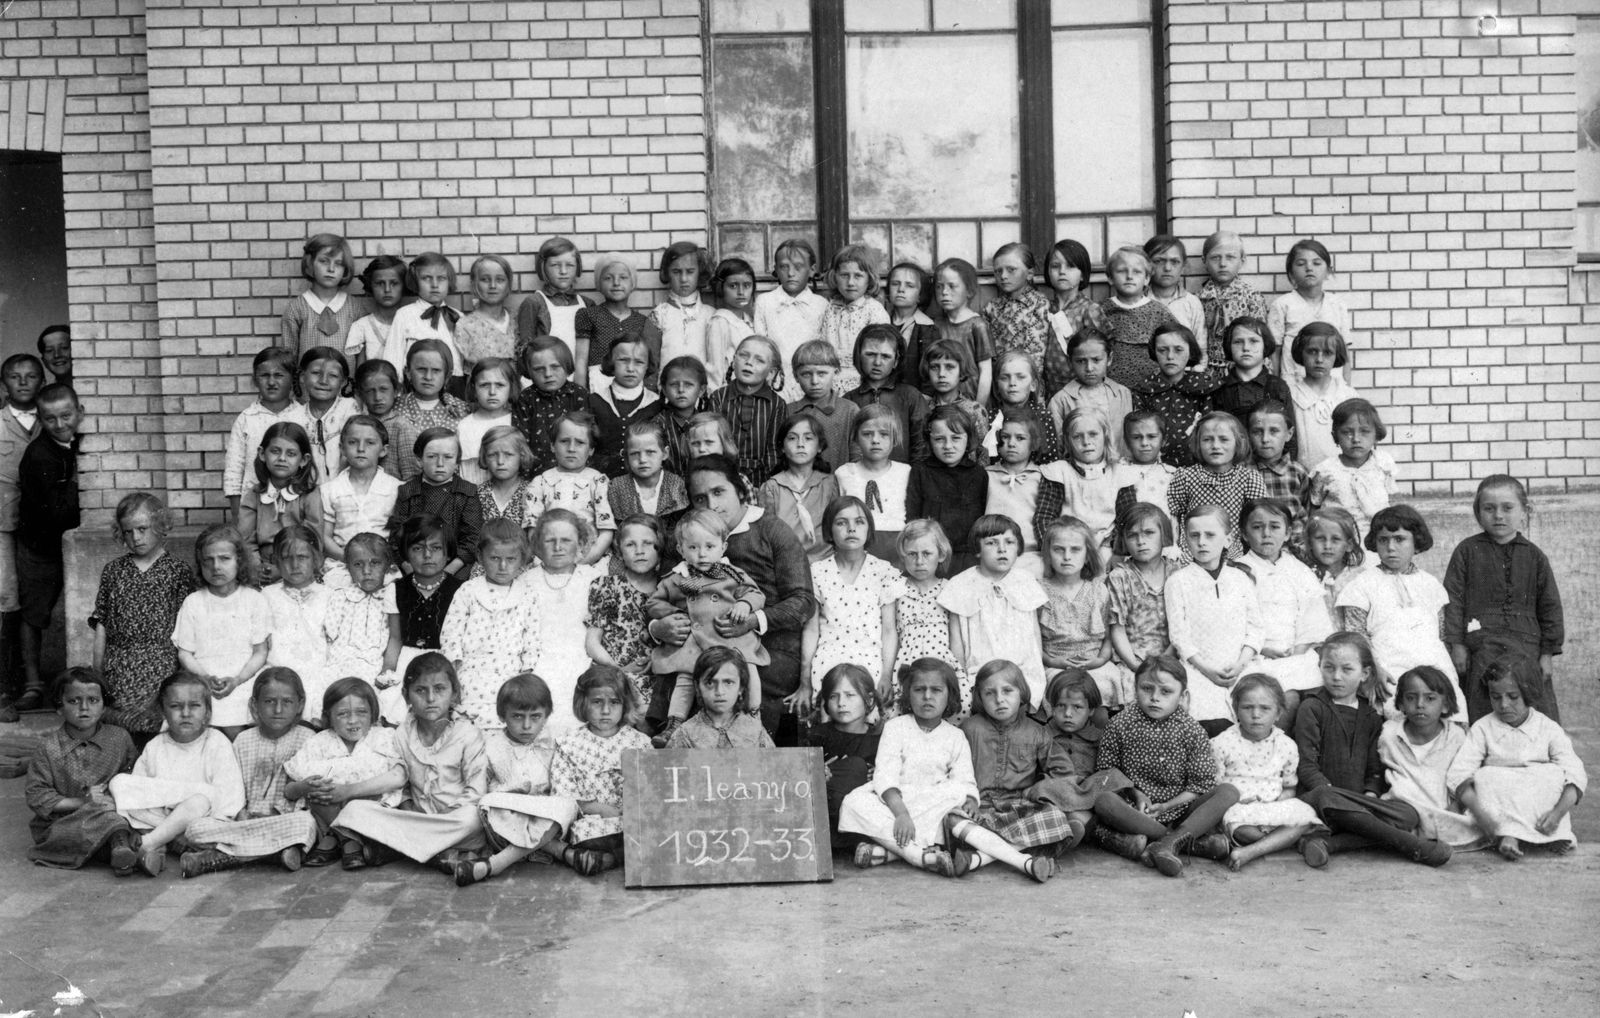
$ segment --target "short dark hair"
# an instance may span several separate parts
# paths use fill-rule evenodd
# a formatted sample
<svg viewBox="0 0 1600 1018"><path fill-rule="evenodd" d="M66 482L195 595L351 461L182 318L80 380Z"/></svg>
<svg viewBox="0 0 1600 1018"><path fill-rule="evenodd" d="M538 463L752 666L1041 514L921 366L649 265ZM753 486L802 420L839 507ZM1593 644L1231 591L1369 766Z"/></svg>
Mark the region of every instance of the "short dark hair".
<svg viewBox="0 0 1600 1018"><path fill-rule="evenodd" d="M1459 712L1459 704L1454 685L1439 668L1429 665L1420 665L1405 672L1398 678L1394 699L1394 707L1398 712L1401 708L1401 700L1404 694L1407 681L1414 680L1421 683L1426 689L1439 695L1444 703L1444 716L1448 718ZM1541 674L1541 693L1542 691L1542 672Z"/></svg>
<svg viewBox="0 0 1600 1018"><path fill-rule="evenodd" d="M269 684L275 682L288 686L304 705L306 698L306 691L300 675L294 669L283 666L273 666L262 669L255 677L250 696L251 700L258 698Z"/></svg>
<svg viewBox="0 0 1600 1018"><path fill-rule="evenodd" d="M69 325L63 324L48 325L39 335L36 341L36 345L39 352L42 355L44 351L44 341L46 337L55 334L65 334L71 341L71 329Z"/></svg>
<svg viewBox="0 0 1600 1018"><path fill-rule="evenodd" d="M659 264L658 275L660 282L665 285L671 282L669 271L673 263L682 257L691 256L695 258L698 272L697 289L703 289L707 285L713 270L707 249L691 241L679 241L670 245L664 250Z"/></svg>
<svg viewBox="0 0 1600 1018"><path fill-rule="evenodd" d="M1333 257L1322 243L1314 239L1304 238L1296 242L1290 249L1286 256L1285 267L1286 274L1292 271L1294 261L1298 253L1302 250L1317 254L1325 263L1331 273L1334 269L1334 261Z"/></svg>
<svg viewBox="0 0 1600 1018"><path fill-rule="evenodd" d="M423 456L426 448L434 442L444 440L454 441L460 450L461 445L460 438L455 429L435 426L423 430L414 441L412 452L419 459Z"/></svg>
<svg viewBox="0 0 1600 1018"><path fill-rule="evenodd" d="M640 699L632 679L619 668L612 665L593 663L578 678L574 689L572 708L577 718L587 724L588 720L584 707L584 702L591 691L601 688L609 688L616 692L623 705L623 725L631 725L638 720L640 712Z"/></svg>
<svg viewBox="0 0 1600 1018"><path fill-rule="evenodd" d="M1224 331L1223 350L1231 361L1233 354L1234 337L1238 329L1244 329L1260 336L1263 342L1263 358L1271 358L1279 349L1279 342L1266 322L1254 316L1241 316L1230 321Z"/></svg>
<svg viewBox="0 0 1600 1018"><path fill-rule="evenodd" d="M965 465L976 464L978 455L981 450L981 438L977 424L968 413L956 404L940 404L931 409L924 423L923 434L925 441L931 441L931 429L934 423L942 423L952 430L962 430L967 436L967 447L961 462ZM929 459L935 459L930 454Z"/></svg>
<svg viewBox="0 0 1600 1018"><path fill-rule="evenodd" d="M76 406L82 406L74 387L66 383L57 381L46 385L41 388L35 398L35 406L42 406L48 403L56 403L70 401Z"/></svg>
<svg viewBox="0 0 1600 1018"><path fill-rule="evenodd" d="M440 537L443 544L447 562L456 559L459 551L454 528L448 525L443 518L435 514L422 513L413 515L405 519L399 529L397 547L403 559L413 547L426 541L436 535Z"/></svg>
<svg viewBox="0 0 1600 1018"><path fill-rule="evenodd" d="M99 689L103 705L110 706L113 702L113 696L109 682L103 674L95 668L83 666L75 666L66 669L57 674L50 686L50 701L59 705L67 684L76 683L95 686Z"/></svg>
<svg viewBox="0 0 1600 1018"><path fill-rule="evenodd" d="M1381 441L1387 438L1387 429L1376 407L1366 399L1352 398L1343 401L1335 406L1332 415L1332 424L1331 429L1334 434L1352 419L1364 419L1373 425L1377 439Z"/></svg>
<svg viewBox="0 0 1600 1018"><path fill-rule="evenodd" d="M1046 686L1043 703L1052 709L1068 693L1077 692L1082 694L1091 712L1100 709L1103 705L1103 699L1098 685L1087 671L1077 667L1067 667L1055 673L1049 680Z"/></svg>
<svg viewBox="0 0 1600 1018"><path fill-rule="evenodd" d="M447 281L446 296L456 293L455 285L456 269L449 259L439 252L429 251L419 255L408 264L405 283L412 293L419 293L418 276L421 270L430 267L444 268L447 273Z"/></svg>
<svg viewBox="0 0 1600 1018"><path fill-rule="evenodd" d="M381 708L375 688L369 681L356 677L344 677L334 681L323 691L321 717L325 728L331 727L331 712L340 701L350 696L356 696L366 703L369 709L371 723L375 725L379 722L381 715Z"/></svg>
<svg viewBox="0 0 1600 1018"><path fill-rule="evenodd" d="M512 709L528 710L543 709L548 717L553 711L553 698L548 686L540 676L531 672L524 672L513 676L505 681L498 690L496 701L497 716L503 720Z"/></svg>
<svg viewBox="0 0 1600 1018"><path fill-rule="evenodd" d="M1335 351L1334 367L1343 367L1348 359L1348 343L1337 328L1327 323L1318 321L1309 323L1297 333L1290 346L1290 359L1304 367L1305 348L1309 340L1319 338L1326 338L1332 341Z"/></svg>
<svg viewBox="0 0 1600 1018"><path fill-rule="evenodd" d="M1370 522L1364 545L1368 551L1377 552L1376 536L1382 530L1407 531L1413 535L1415 551L1420 554L1431 549L1433 542L1431 531L1426 522L1415 507L1402 503L1384 507L1374 514Z"/></svg>
<svg viewBox="0 0 1600 1018"><path fill-rule="evenodd" d="M1020 687L1024 713L1027 704L1031 702L1032 692L1027 679L1018 665L1006 659L996 659L988 662L979 668L975 676L972 688L972 711L973 715L989 716L983 704L981 692L984 683L992 678L1001 677L1007 678Z"/></svg>
<svg viewBox="0 0 1600 1018"><path fill-rule="evenodd" d="M1259 510L1264 510L1283 519L1287 528L1293 525L1293 514L1287 502L1277 498L1264 496L1248 498L1242 503L1238 519L1238 528L1241 533L1247 529L1249 517Z"/></svg>
<svg viewBox="0 0 1600 1018"><path fill-rule="evenodd" d="M1182 688L1188 689L1188 677L1187 670L1182 661L1172 654L1154 654L1145 658L1136 671L1135 676L1135 684L1148 675L1159 672L1168 674L1176 680Z"/></svg>
<svg viewBox="0 0 1600 1018"><path fill-rule="evenodd" d="M583 271L582 256L573 242L565 237L555 236L546 240L540 245L535 262L535 274L542 280L546 279L544 271L546 263L551 259L570 252L575 255L576 274L581 275Z"/></svg>
<svg viewBox="0 0 1600 1018"><path fill-rule="evenodd" d="M402 695L407 696L418 682L427 677L435 675L444 675L450 680L455 699L459 701L461 694L460 680L453 664L446 656L438 651L426 651L412 660L405 670L402 680Z"/></svg>
<svg viewBox="0 0 1600 1018"><path fill-rule="evenodd" d="M384 374L398 390L400 387L400 377L393 364L382 357L364 361L354 372L353 383L358 390L373 374Z"/></svg>
<svg viewBox="0 0 1600 1018"><path fill-rule="evenodd" d="M777 446L781 450L791 431L798 425L803 423L810 426L817 443L818 456L812 467L819 472L828 472L830 468L822 454L828 450L829 444L825 426L818 415L807 407L785 419L780 425L775 436ZM782 472L787 466L786 462L775 469L774 474Z"/></svg>
<svg viewBox="0 0 1600 1018"><path fill-rule="evenodd" d="M979 516L971 526L968 537L971 546L976 549L983 540L1009 532L1018 540L1019 552L1024 540L1021 525L1008 515L992 513Z"/></svg>
<svg viewBox="0 0 1600 1018"><path fill-rule="evenodd" d="M1524 700L1531 706L1543 699L1545 687L1542 671L1536 658L1529 654L1506 644L1499 644L1500 654L1492 659L1483 672L1480 680L1482 689L1487 693L1491 683L1509 678L1514 681Z"/></svg>
<svg viewBox="0 0 1600 1018"><path fill-rule="evenodd" d="M1175 322L1159 325L1153 330L1147 343L1147 347L1150 358L1154 360L1156 356L1156 340L1163 335L1177 335L1184 339L1190 351L1188 366L1192 366L1199 362L1202 356L1201 348L1192 330Z"/></svg>
<svg viewBox="0 0 1600 1018"><path fill-rule="evenodd" d="M1080 274L1079 291L1085 290L1090 285L1091 259L1085 246L1079 241L1069 238L1056 241L1047 255L1046 264L1047 271L1050 256L1060 254L1068 265L1077 269Z"/></svg>
<svg viewBox="0 0 1600 1018"><path fill-rule="evenodd" d="M961 691L958 677L954 669L948 662L936 657L923 657L900 667L898 674L899 690L897 704L901 714L911 715L910 692L913 682L919 675L936 674L944 681L947 693L947 703L942 717L949 718L961 710Z"/></svg>
<svg viewBox="0 0 1600 1018"><path fill-rule="evenodd" d="M689 487L692 501L692 479L694 474L704 472L722 474L733 486L741 502L748 503L751 493L743 477L736 459L724 453L713 453L691 459L688 465L685 480Z"/></svg>
<svg viewBox="0 0 1600 1018"><path fill-rule="evenodd" d="M850 508L859 508L865 516L868 528L866 542L869 548L876 533L873 513L863 500L855 496L842 495L835 498L825 507L821 523L822 537L831 548L834 544L831 528L840 513Z"/></svg>
<svg viewBox="0 0 1600 1018"><path fill-rule="evenodd" d="M0 375L7 373L16 365L24 363L31 363L38 370L41 382L45 376L45 369L40 358L32 353L18 353L7 357L0 364Z"/></svg>
<svg viewBox="0 0 1600 1018"><path fill-rule="evenodd" d="M303 246L301 260L301 276L308 280L312 279L312 267L317 256L326 250L334 250L338 252L344 267L340 282L341 286L348 284L354 278L355 270L354 258L350 245L344 237L330 233L320 233L309 238Z"/></svg>

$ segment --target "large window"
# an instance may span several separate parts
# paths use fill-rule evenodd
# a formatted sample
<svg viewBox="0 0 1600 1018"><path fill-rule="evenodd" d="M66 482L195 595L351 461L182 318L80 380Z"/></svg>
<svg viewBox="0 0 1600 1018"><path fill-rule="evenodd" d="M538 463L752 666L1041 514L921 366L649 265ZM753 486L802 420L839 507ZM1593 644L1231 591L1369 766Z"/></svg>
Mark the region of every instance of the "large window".
<svg viewBox="0 0 1600 1018"><path fill-rule="evenodd" d="M1121 243L1142 242L1157 226L1163 153L1155 119L1157 31L1148 0L771 0L710 0L711 211L717 255L744 257L765 272L777 245L790 235L810 238L825 260L844 241L864 241L889 261L910 260L929 267L946 257L962 257L984 268L997 246L1022 238L1039 247L1067 235L1083 241L1096 262Z"/></svg>
<svg viewBox="0 0 1600 1018"><path fill-rule="evenodd" d="M1581 261L1600 262L1600 13L1581 16L1577 23L1576 53L1577 57L1576 82L1577 108L1577 211L1575 245Z"/></svg>

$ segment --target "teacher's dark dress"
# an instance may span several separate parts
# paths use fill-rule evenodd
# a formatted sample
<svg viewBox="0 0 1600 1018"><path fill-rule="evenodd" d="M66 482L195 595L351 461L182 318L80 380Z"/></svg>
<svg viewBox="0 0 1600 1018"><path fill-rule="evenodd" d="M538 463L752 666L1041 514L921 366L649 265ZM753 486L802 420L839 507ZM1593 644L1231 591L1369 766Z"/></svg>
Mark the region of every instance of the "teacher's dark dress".
<svg viewBox="0 0 1600 1018"><path fill-rule="evenodd" d="M764 515L742 531L729 536L727 558L734 565L745 571L766 597L767 631L760 637L772 660L760 670L762 681L762 721L769 732L774 732L783 713L782 698L792 694L799 686L801 675L801 635L806 623L816 612L809 558L793 531L774 516Z"/></svg>

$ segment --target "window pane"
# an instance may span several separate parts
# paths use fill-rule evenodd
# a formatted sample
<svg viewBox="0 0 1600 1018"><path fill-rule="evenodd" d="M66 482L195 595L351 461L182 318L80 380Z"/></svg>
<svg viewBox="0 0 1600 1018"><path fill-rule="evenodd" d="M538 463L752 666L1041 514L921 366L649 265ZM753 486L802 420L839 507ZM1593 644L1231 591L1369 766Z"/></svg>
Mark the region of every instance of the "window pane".
<svg viewBox="0 0 1600 1018"><path fill-rule="evenodd" d="M850 162L850 216L864 218L895 218L1003 216L1018 214L1019 167L1017 57L1013 35L928 37L848 38L846 57Z"/></svg>
<svg viewBox="0 0 1600 1018"><path fill-rule="evenodd" d="M934 226L930 223L895 223L893 227L893 259L895 263L910 262L931 271L936 262L934 255Z"/></svg>
<svg viewBox="0 0 1600 1018"><path fill-rule="evenodd" d="M847 32L924 32L929 30L929 10L927 0L846 0L845 11L845 27Z"/></svg>
<svg viewBox="0 0 1600 1018"><path fill-rule="evenodd" d="M1104 265L1105 252L1103 220L1097 218L1090 219L1057 219L1057 239L1074 239L1083 244L1087 251L1092 265Z"/></svg>
<svg viewBox="0 0 1600 1018"><path fill-rule="evenodd" d="M1576 42L1577 148L1577 200L1581 202L1600 202L1600 19L1579 19ZM1596 251L1594 247L1579 250Z"/></svg>
<svg viewBox="0 0 1600 1018"><path fill-rule="evenodd" d="M796 3L791 0L710 0L711 31L718 34L795 32L806 33L810 32L810 8L808 3Z"/></svg>
<svg viewBox="0 0 1600 1018"><path fill-rule="evenodd" d="M1015 28L1014 0L933 0L933 22L935 31L998 29Z"/></svg>
<svg viewBox="0 0 1600 1018"><path fill-rule="evenodd" d="M815 218L816 190L811 45L809 37L769 38L715 38L713 45L712 105L714 148L713 214L717 220L806 220Z"/></svg>
<svg viewBox="0 0 1600 1018"><path fill-rule="evenodd" d="M1150 20L1150 0L1052 0L1052 25L1115 24L1137 22L1146 22Z"/></svg>
<svg viewBox="0 0 1600 1018"><path fill-rule="evenodd" d="M1144 209L1153 206L1155 185L1151 38L1146 28L1054 32L1054 131L1057 210L1063 213ZM1107 74L1106 68L1123 68L1125 73Z"/></svg>
<svg viewBox="0 0 1600 1018"><path fill-rule="evenodd" d="M980 263L977 224L968 222L958 223L940 223L937 228L938 244L937 256L940 261L952 258L962 258L977 267Z"/></svg>
<svg viewBox="0 0 1600 1018"><path fill-rule="evenodd" d="M1014 221L990 221L982 223L982 259L980 267L986 269L992 267L994 254L1004 245L1021 241L1020 222Z"/></svg>
<svg viewBox="0 0 1600 1018"><path fill-rule="evenodd" d="M1141 246L1155 233L1153 216L1140 215L1125 217L1110 217L1107 221L1107 243L1109 251L1115 251L1119 246Z"/></svg>
<svg viewBox="0 0 1600 1018"><path fill-rule="evenodd" d="M1593 255L1600 254L1600 207L1587 206L1576 209L1575 249L1581 255Z"/></svg>

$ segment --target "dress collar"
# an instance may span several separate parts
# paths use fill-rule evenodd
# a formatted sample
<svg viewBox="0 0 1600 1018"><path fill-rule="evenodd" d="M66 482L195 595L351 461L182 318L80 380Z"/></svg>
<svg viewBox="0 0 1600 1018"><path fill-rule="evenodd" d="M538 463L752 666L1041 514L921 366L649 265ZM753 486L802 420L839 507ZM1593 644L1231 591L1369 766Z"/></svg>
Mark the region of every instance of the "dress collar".
<svg viewBox="0 0 1600 1018"><path fill-rule="evenodd" d="M331 299L325 302L320 299L311 291L307 290L302 294L302 298L313 313L319 315L326 309L337 313L343 308L347 298L346 292L342 290L337 292Z"/></svg>

